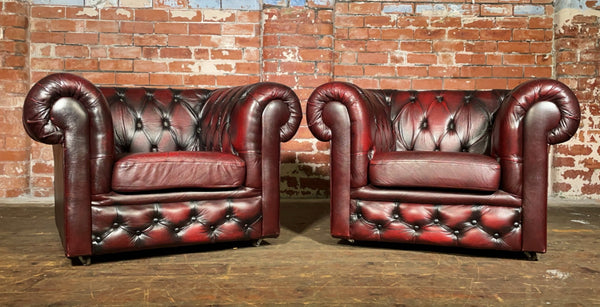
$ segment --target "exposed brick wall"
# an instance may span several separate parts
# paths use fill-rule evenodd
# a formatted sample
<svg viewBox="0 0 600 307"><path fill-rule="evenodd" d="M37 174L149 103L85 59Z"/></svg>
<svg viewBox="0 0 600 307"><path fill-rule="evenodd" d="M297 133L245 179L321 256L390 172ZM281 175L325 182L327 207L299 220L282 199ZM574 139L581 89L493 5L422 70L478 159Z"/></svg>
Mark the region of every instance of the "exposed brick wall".
<svg viewBox="0 0 600 307"><path fill-rule="evenodd" d="M0 102L0 198L14 197L29 193L29 156L31 143L26 136L21 123L22 103L29 87L27 66L28 62L27 30L28 22L28 4L23 2L0 2L0 91L2 95Z"/></svg>
<svg viewBox="0 0 600 307"><path fill-rule="evenodd" d="M303 111L306 107L306 101L314 89L321 84L332 81L333 65L333 6L327 3L311 3L306 7L293 7L289 8L273 7L263 10L264 29L263 36L263 81L272 81L285 84L293 88L301 100ZM327 143L319 142L313 137L306 124L306 118L304 118L297 135L292 141L282 144L282 194L287 197L326 197L328 192L328 167L329 157L326 151L328 147Z"/></svg>
<svg viewBox="0 0 600 307"><path fill-rule="evenodd" d="M563 197L576 198L590 197L595 198L600 197L600 50L600 7L596 2L565 3L557 8L555 35L556 63L557 63L556 74L557 79L564 82L572 88L579 100L582 111L582 121L579 131L572 141L556 146L554 153L553 168L553 187L556 194Z"/></svg>
<svg viewBox="0 0 600 307"><path fill-rule="evenodd" d="M31 195L48 196L52 194L52 155L50 146L29 142L20 128L20 105L29 85L50 73L67 71L81 75L100 85L213 88L262 81L275 81L292 87L300 97L304 109L308 96L317 85L333 80L348 81L370 88L434 89L476 89L511 88L525 80L536 77L559 78L575 89L582 102L585 118L577 139L554 149L553 189L558 195L575 198L600 198L597 132L600 115L597 98L598 72L598 15L577 17L575 12L558 22L552 0L476 1L430 1L268 0L60 0L61 5L44 5L49 0L34 0L32 5L12 1L2 2L2 15L19 15L27 22L23 25L12 25L3 19L0 25L2 42L20 42L26 49L0 50L3 67L12 67L0 80L0 86L17 89L8 100L0 101L0 122L11 124L14 129L0 132L0 165L14 173L0 173L0 190L7 196ZM296 137L282 146L282 196L287 197L328 197L329 146L312 138L304 120ZM22 65L8 66L5 62L15 56L30 56ZM24 38L7 37L5 33L17 33L19 28L25 34ZM20 86L7 85L17 79ZM18 72L20 78L6 77ZM14 6L22 9L13 11L6 9Z"/></svg>

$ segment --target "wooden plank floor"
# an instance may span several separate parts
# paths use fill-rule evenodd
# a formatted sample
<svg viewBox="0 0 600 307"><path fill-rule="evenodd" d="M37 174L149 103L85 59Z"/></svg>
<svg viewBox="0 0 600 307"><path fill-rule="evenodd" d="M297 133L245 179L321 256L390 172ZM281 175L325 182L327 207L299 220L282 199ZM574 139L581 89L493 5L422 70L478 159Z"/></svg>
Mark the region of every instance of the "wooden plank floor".
<svg viewBox="0 0 600 307"><path fill-rule="evenodd" d="M433 247L380 244L347 245L329 236L328 200L307 201L285 200L282 205L282 233L278 239L268 239L260 248L247 244L227 244L118 255L94 259L90 267L74 266L64 257L54 225L52 206L22 204L0 205L0 306L47 305L106 305L133 306L156 305L288 305L310 304L330 306L343 305L392 305L425 306L436 305L479 306L484 305L531 306L552 305L587 306L600 304L600 205L553 204L549 211L549 251L536 262L526 261L520 254L442 249Z"/></svg>

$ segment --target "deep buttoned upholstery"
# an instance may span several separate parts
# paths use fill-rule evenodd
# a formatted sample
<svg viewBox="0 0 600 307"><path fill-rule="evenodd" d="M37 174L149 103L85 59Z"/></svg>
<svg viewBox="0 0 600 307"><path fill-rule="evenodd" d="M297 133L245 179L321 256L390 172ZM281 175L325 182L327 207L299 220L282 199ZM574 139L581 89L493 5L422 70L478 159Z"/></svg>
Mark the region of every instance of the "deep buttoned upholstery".
<svg viewBox="0 0 600 307"><path fill-rule="evenodd" d="M279 180L280 142L290 140L297 130L302 116L298 98L289 87L274 83L262 83L213 90L203 89L163 89L110 87L99 88L83 78L69 74L53 74L37 82L30 91L24 104L23 121L26 131L35 140L54 146L56 221L67 257L87 256L133 250L212 242L251 240L277 236L279 232Z"/></svg>
<svg viewBox="0 0 600 307"><path fill-rule="evenodd" d="M542 79L525 82L513 90L449 91L415 91L363 89L350 83L334 82L322 85L313 92L307 103L307 119L310 130L319 140L331 142L331 232L333 236L351 240L402 242L530 252L546 252L546 225L548 145L567 141L577 130L580 118L579 103L571 90L558 81Z"/></svg>

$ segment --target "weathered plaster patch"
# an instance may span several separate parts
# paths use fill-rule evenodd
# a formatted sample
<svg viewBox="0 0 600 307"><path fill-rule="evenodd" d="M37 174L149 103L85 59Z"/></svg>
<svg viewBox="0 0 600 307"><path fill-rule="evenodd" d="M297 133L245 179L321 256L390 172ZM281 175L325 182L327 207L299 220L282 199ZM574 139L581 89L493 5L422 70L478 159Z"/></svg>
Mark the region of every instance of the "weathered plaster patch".
<svg viewBox="0 0 600 307"><path fill-rule="evenodd" d="M80 16L96 17L99 16L99 13L97 9L95 8L91 8L87 7L85 8L84 8L75 15Z"/></svg>
<svg viewBox="0 0 600 307"><path fill-rule="evenodd" d="M119 15L124 16L128 18L132 17L131 16L131 12L127 10L120 8L116 10L116 14Z"/></svg>
<svg viewBox="0 0 600 307"><path fill-rule="evenodd" d="M598 8L600 1L594 2L595 1L577 0L557 0L555 4L555 15L554 22L558 30L562 32L563 27L571 27L574 16L591 16L600 17L600 11Z"/></svg>
<svg viewBox="0 0 600 307"><path fill-rule="evenodd" d="M203 12L204 16L204 20L209 21L218 21L225 20L233 15L233 13L229 11L219 10L206 10Z"/></svg>
<svg viewBox="0 0 600 307"><path fill-rule="evenodd" d="M172 12L171 10L172 17L177 18L183 18L187 19L192 20L196 17L197 17L197 12L192 10L173 10Z"/></svg>

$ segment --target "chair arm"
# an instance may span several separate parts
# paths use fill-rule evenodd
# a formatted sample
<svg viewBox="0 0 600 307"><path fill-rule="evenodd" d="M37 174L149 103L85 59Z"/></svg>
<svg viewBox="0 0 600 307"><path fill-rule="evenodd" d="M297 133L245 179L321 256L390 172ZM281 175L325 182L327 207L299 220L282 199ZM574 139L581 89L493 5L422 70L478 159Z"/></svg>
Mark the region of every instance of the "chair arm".
<svg viewBox="0 0 600 307"><path fill-rule="evenodd" d="M55 219L67 257L87 256L91 255L91 195L109 192L114 151L112 122L107 103L98 88L83 78L69 74L54 74L46 77L36 83L29 92L23 105L23 122L25 130L34 140L53 145L54 159Z"/></svg>
<svg viewBox="0 0 600 307"><path fill-rule="evenodd" d="M277 161L269 161L279 166L279 143L290 140L297 131L302 117L302 113L298 97L289 87L280 84L264 82L235 87L218 89L212 92L201 112L200 116L202 136L206 150L230 152L237 154L245 160L247 167L246 186L257 188L262 187L261 177L262 153L268 150L277 151ZM271 178L279 183L279 179ZM265 131L269 131L267 136Z"/></svg>
<svg viewBox="0 0 600 307"><path fill-rule="evenodd" d="M522 195L522 171L525 152L529 152L537 159L540 155L547 156L547 145L561 143L571 138L575 133L579 125L580 117L580 110L577 98L569 88L559 81L548 79L536 79L524 83L518 86L507 95L497 113L492 132L492 155L499 159L502 166L502 184L504 190L515 195ZM534 146L534 142L542 145Z"/></svg>
<svg viewBox="0 0 600 307"><path fill-rule="evenodd" d="M69 147L79 150L89 150L90 177L85 180L92 182L91 194L99 194L109 192L112 166L114 158L114 141L112 121L108 104L98 88L86 79L72 74L60 73L47 76L36 83L31 89L26 97L23 108L23 123L26 131L34 140L48 144L63 144L63 147ZM56 103L62 99L70 99L76 101L83 109L87 115L85 125L89 125L89 132L82 135L83 127L74 124L74 120L70 117L78 113L63 104L59 109ZM72 140L87 138L90 145L83 149L79 143L68 144L67 134L78 136ZM65 118L59 122L58 118Z"/></svg>
<svg viewBox="0 0 600 307"><path fill-rule="evenodd" d="M389 112L388 98L384 91L378 90L366 90L352 84L343 82L331 82L320 86L309 97L306 111L309 130L321 141L332 141L332 148L338 143L348 142L338 137L337 141L335 135L343 135L347 131L335 131L335 129L343 130L348 129L341 121L349 120L349 134L350 156L343 159L351 158L352 187L364 186L367 182L367 172L368 162L373 151L391 151L395 147Z"/></svg>

